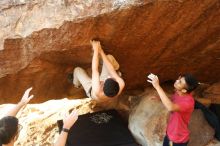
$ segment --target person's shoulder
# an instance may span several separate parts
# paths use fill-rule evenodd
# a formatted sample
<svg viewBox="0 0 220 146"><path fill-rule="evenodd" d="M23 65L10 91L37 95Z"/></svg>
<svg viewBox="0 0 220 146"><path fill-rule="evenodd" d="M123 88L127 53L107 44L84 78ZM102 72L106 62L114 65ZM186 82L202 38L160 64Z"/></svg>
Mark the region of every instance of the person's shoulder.
<svg viewBox="0 0 220 146"><path fill-rule="evenodd" d="M188 94L184 96L186 97L182 98L187 102L192 104L193 106L195 101L192 95L190 94Z"/></svg>
<svg viewBox="0 0 220 146"><path fill-rule="evenodd" d="M178 99L178 101L189 102L194 102L194 99L192 95L191 94L179 95L175 93L173 96L175 96L173 97Z"/></svg>
<svg viewBox="0 0 220 146"><path fill-rule="evenodd" d="M92 98L95 98L97 100L102 100L106 98L104 94L104 91L103 90L99 90L95 92L94 92L92 96L94 97Z"/></svg>
<svg viewBox="0 0 220 146"><path fill-rule="evenodd" d="M184 95L186 96L186 99L190 100L194 100L193 95L189 93L189 94Z"/></svg>

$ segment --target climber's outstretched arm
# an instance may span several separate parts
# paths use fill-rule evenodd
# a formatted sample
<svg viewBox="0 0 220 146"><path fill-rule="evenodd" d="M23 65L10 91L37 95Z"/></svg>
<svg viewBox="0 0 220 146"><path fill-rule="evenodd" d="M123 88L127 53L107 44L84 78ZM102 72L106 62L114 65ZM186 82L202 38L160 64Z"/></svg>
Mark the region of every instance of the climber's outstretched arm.
<svg viewBox="0 0 220 146"><path fill-rule="evenodd" d="M100 84L99 72L98 68L99 64L99 51L98 51L100 47L100 43L101 42L92 40L91 43L92 47L94 52L92 60L92 90L94 95L95 93L95 96L99 96Z"/></svg>

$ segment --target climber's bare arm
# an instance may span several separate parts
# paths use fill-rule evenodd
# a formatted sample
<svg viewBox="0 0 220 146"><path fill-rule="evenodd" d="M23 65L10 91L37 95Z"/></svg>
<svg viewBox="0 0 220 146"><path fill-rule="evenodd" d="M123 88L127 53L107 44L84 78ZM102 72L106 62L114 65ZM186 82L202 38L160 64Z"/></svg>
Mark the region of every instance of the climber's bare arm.
<svg viewBox="0 0 220 146"><path fill-rule="evenodd" d="M93 95L94 93L96 97L98 96L100 88L100 81L98 68L99 64L99 51L98 51L100 46L100 42L96 41L91 41L91 44L94 52L92 60L92 87Z"/></svg>

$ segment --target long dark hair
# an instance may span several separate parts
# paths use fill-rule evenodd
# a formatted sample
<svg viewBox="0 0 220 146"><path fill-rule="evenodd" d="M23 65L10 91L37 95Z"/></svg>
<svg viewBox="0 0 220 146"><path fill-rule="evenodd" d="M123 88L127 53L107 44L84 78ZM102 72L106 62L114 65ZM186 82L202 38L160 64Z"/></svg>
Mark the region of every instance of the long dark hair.
<svg viewBox="0 0 220 146"><path fill-rule="evenodd" d="M7 117L2 117L4 118L0 119L0 144L6 144L10 143L13 138L17 135L18 131L18 119L16 117L10 116L5 116Z"/></svg>

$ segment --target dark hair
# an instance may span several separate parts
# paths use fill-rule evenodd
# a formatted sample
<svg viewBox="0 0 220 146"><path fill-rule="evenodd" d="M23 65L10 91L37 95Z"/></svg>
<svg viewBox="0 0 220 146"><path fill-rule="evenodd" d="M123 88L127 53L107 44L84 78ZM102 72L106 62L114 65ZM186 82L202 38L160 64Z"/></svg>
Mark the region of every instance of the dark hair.
<svg viewBox="0 0 220 146"><path fill-rule="evenodd" d="M199 84L196 78L192 75L187 73L188 74L185 74L181 77L184 77L187 85L186 89L188 93L189 93L196 89L196 88Z"/></svg>
<svg viewBox="0 0 220 146"><path fill-rule="evenodd" d="M9 142L17 135L18 129L18 119L15 117L11 116L7 116L1 119L0 120L0 143L5 144L11 143Z"/></svg>
<svg viewBox="0 0 220 146"><path fill-rule="evenodd" d="M119 91L119 86L118 82L116 82L113 78L109 78L105 80L103 90L105 95L109 97L113 97L117 95Z"/></svg>

